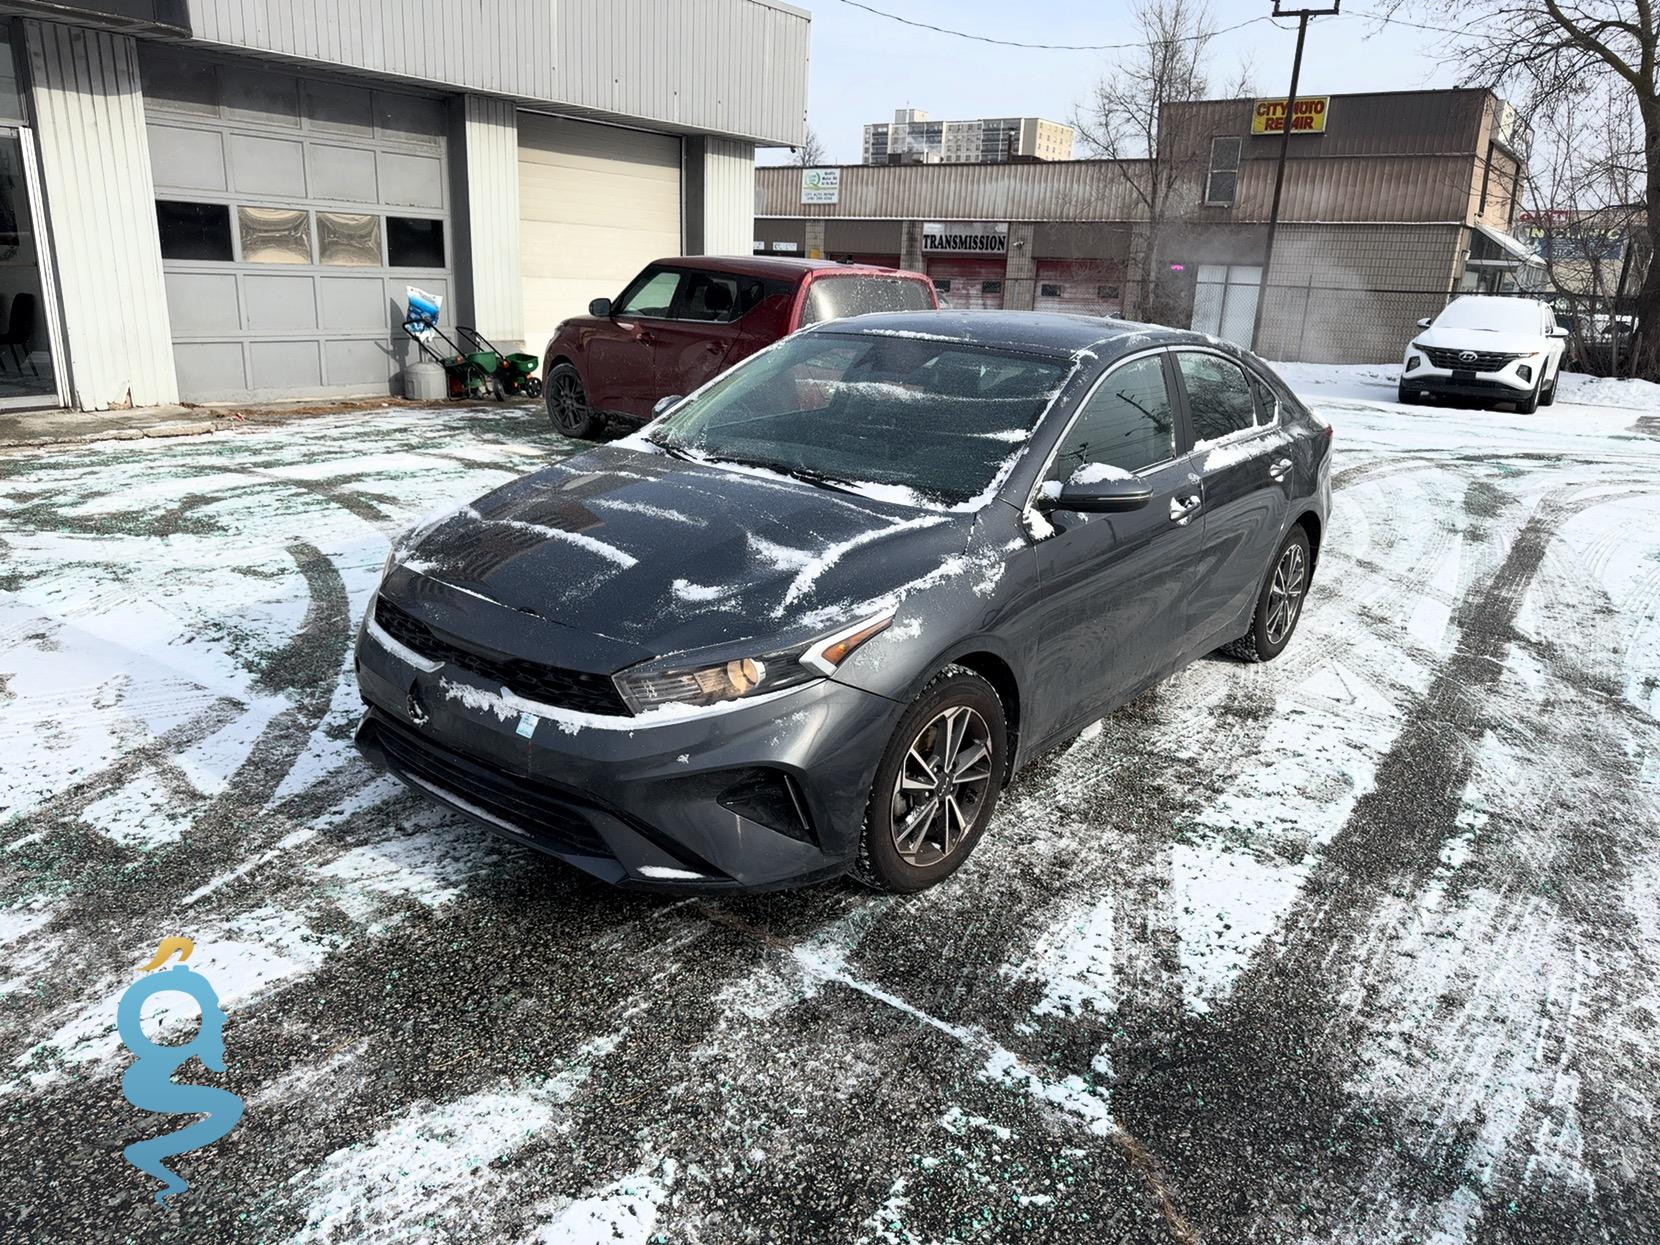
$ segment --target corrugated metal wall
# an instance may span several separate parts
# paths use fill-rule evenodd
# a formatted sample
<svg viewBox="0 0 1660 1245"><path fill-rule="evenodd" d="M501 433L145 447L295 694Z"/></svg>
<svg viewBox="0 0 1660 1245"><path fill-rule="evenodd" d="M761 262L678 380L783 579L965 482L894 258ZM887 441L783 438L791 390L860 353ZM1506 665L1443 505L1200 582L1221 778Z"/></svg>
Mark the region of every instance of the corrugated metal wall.
<svg viewBox="0 0 1660 1245"><path fill-rule="evenodd" d="M464 99L464 157L466 165L467 220L473 312L478 330L486 337L502 343L524 341L523 303L520 282L520 203L517 110L512 101L469 94Z"/></svg>
<svg viewBox="0 0 1660 1245"><path fill-rule="evenodd" d="M891 219L1010 220L1131 220L1144 214L1121 166L1107 161L1060 161L1013 164L979 164L887 166L847 166L843 168L837 205L803 205L800 200L801 168L793 166L766 167L756 170L756 215L771 217L845 217Z"/></svg>
<svg viewBox="0 0 1660 1245"><path fill-rule="evenodd" d="M781 144L799 144L804 130L809 22L806 12L766 0L189 0L194 36L201 41L417 79L623 120L647 120Z"/></svg>
<svg viewBox="0 0 1660 1245"><path fill-rule="evenodd" d="M176 402L177 392L135 41L131 37L29 20L25 24L42 178L54 238L59 295L69 360L72 402L85 410Z"/></svg>
<svg viewBox="0 0 1660 1245"><path fill-rule="evenodd" d="M703 146L703 253L715 255L747 255L751 253L754 236L754 149L752 145L731 140L707 139Z"/></svg>

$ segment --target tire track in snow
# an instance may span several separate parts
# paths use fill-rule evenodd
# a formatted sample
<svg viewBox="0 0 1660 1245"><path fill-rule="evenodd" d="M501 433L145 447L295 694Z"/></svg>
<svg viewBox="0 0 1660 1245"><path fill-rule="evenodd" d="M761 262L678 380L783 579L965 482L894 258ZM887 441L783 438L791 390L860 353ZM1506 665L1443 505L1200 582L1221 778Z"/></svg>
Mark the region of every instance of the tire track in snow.
<svg viewBox="0 0 1660 1245"><path fill-rule="evenodd" d="M1233 1239L1293 1224L1285 1209L1290 1191L1278 1187L1273 1166L1250 1157L1272 1149L1278 1166L1319 1171L1326 1185L1360 1189L1396 1141L1395 1125L1374 1115L1349 1093L1346 1069L1367 1009L1354 1016L1332 993L1370 915L1387 893L1415 894L1436 869L1447 834L1454 829L1471 766L1469 732L1480 725L1472 692L1490 694L1500 675L1513 619L1559 522L1606 499L1567 500L1551 495L1521 529L1504 561L1459 610L1460 641L1378 766L1375 787L1359 799L1345 827L1324 849L1290 916L1280 923L1287 932L1286 948L1269 962L1258 956L1211 1019L1189 1023L1178 1041L1178 1068L1119 1090L1130 1127L1142 1136L1192 1138L1164 1153L1182 1204L1205 1230ZM1454 1153L1427 1156L1414 1178L1432 1184L1458 1180ZM1325 1198L1318 1214L1333 1209Z"/></svg>

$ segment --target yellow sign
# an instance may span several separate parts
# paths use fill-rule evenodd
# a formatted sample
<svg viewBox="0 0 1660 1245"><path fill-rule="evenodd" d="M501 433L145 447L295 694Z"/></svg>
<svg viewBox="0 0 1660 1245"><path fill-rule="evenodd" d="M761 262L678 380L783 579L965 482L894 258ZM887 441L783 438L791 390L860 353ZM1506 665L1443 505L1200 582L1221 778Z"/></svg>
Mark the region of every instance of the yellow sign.
<svg viewBox="0 0 1660 1245"><path fill-rule="evenodd" d="M1292 134L1325 133L1330 96L1299 97L1296 102ZM1253 110L1251 130L1252 135L1279 134L1283 132L1286 107L1286 99L1257 99Z"/></svg>

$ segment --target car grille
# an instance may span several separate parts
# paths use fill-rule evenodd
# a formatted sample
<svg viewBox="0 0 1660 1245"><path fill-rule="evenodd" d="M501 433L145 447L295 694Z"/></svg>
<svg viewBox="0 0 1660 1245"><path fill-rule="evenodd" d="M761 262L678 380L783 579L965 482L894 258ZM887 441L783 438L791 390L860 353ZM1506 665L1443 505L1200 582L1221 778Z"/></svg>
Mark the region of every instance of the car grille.
<svg viewBox="0 0 1660 1245"><path fill-rule="evenodd" d="M591 824L579 799L525 777L512 775L480 760L464 756L430 739L418 737L374 714L371 718L372 742L378 744L393 770L484 811L527 834L552 850L608 858L611 854Z"/></svg>
<svg viewBox="0 0 1660 1245"><path fill-rule="evenodd" d="M603 715L628 715L630 711L608 676L550 666L523 659L482 653L439 638L426 624L384 599L377 597L374 616L378 625L400 643L429 659L451 663L478 676L503 684L518 696L552 706Z"/></svg>
<svg viewBox="0 0 1660 1245"><path fill-rule="evenodd" d="M1496 372L1522 356L1512 353L1481 351L1469 351L1424 346L1423 351L1433 366L1444 369L1484 372ZM1472 358L1464 359L1459 356L1470 353Z"/></svg>

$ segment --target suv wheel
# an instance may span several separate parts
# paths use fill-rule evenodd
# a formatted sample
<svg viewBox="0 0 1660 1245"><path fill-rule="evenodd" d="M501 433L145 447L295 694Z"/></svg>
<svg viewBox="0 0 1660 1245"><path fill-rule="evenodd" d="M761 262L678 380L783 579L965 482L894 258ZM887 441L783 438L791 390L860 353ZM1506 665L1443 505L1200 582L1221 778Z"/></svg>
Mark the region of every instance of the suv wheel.
<svg viewBox="0 0 1660 1245"><path fill-rule="evenodd" d="M1540 403L1542 386L1542 377L1525 398L1516 401L1516 411L1521 414L1531 414L1535 413Z"/></svg>
<svg viewBox="0 0 1660 1245"><path fill-rule="evenodd" d="M564 436L581 439L591 438L600 428L601 420L588 404L580 375L575 367L567 362L556 365L547 375L544 390L550 419L555 430Z"/></svg>
<svg viewBox="0 0 1660 1245"><path fill-rule="evenodd" d="M1556 398L1559 379L1559 373L1544 390L1539 401L1539 405L1547 407L1553 405Z"/></svg>
<svg viewBox="0 0 1660 1245"><path fill-rule="evenodd" d="M1271 660L1284 650L1299 620L1309 578L1310 550L1306 532L1300 525L1293 527L1278 551L1261 590L1249 632L1240 639L1223 646L1222 652L1246 661L1259 662Z"/></svg>
<svg viewBox="0 0 1660 1245"><path fill-rule="evenodd" d="M855 875L872 887L895 892L917 892L936 883L955 871L970 854L993 814L1006 768L1007 729L1001 702L991 683L965 667L950 665L932 679L902 717L875 776Z"/></svg>

